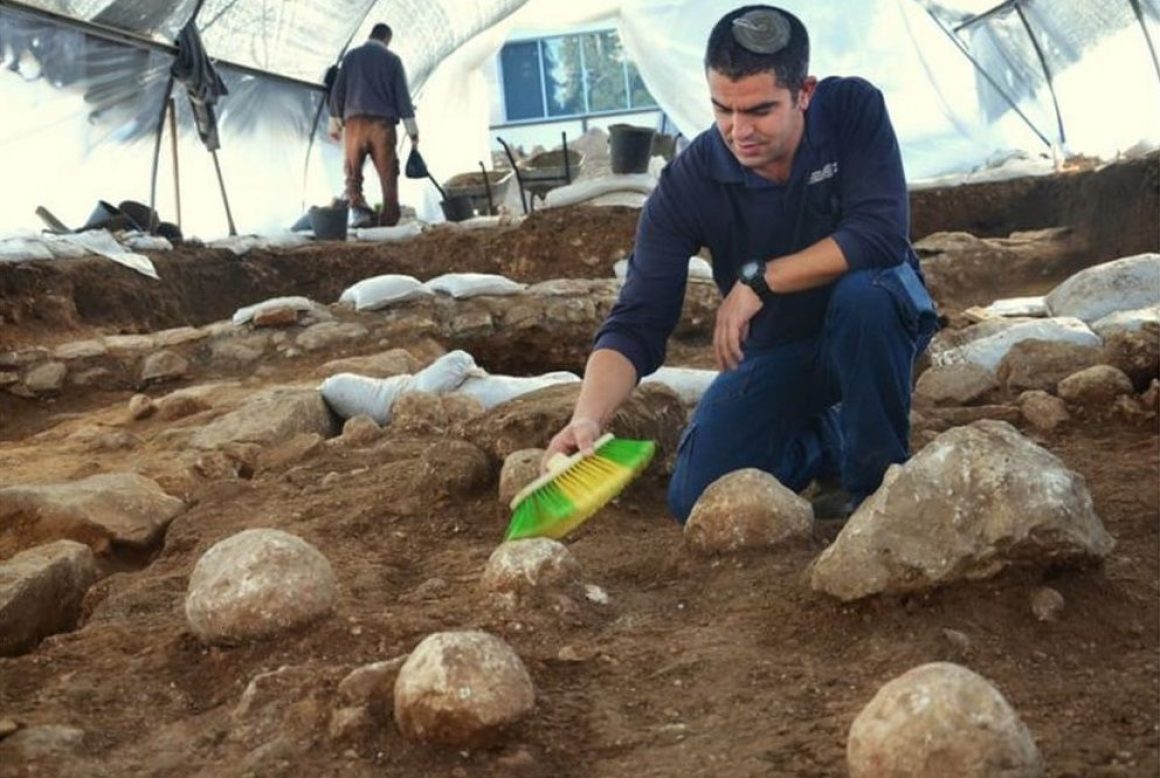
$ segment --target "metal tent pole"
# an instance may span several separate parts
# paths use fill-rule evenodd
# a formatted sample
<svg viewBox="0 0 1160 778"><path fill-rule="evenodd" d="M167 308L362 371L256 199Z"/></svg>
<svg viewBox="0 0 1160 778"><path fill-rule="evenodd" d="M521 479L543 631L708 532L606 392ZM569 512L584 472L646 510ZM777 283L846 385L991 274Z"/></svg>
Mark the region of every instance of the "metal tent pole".
<svg viewBox="0 0 1160 778"><path fill-rule="evenodd" d="M179 167L178 142L176 112L176 101L171 95L168 102L171 145L171 151L174 180L176 215L176 224L180 229L182 222L182 212Z"/></svg>
<svg viewBox="0 0 1160 778"><path fill-rule="evenodd" d="M1050 149L1053 145L1047 138L1022 111L1015 102L1001 87L998 83L982 66L972 55L955 33L948 29L930 8L926 7L927 12L935 23L951 40L978 72L1027 125L1042 142Z"/></svg>
<svg viewBox="0 0 1160 778"><path fill-rule="evenodd" d="M1140 5L1139 0L1128 0L1138 20L1150 53L1154 66L1156 70L1158 79L1160 79L1160 60L1157 56L1156 45L1152 39L1145 22L1143 13Z"/></svg>
<svg viewBox="0 0 1160 778"><path fill-rule="evenodd" d="M168 79L161 103L161 109L158 116L157 127L155 135L151 169L149 206L151 210L156 211L156 190L160 150L165 124L166 115L170 107L172 90L175 80L171 74Z"/></svg>
<svg viewBox="0 0 1160 778"><path fill-rule="evenodd" d="M1056 92L1054 87L1053 76L1041 47L1036 39L1033 31L1020 4L1016 1L1014 8L1027 34L1036 53L1047 82L1057 120L1060 144L1066 145L1066 138L1064 126Z"/></svg>
<svg viewBox="0 0 1160 778"><path fill-rule="evenodd" d="M226 214L230 236L237 236L237 231L233 219L223 178L217 152L216 150L212 150L211 154L221 193Z"/></svg>

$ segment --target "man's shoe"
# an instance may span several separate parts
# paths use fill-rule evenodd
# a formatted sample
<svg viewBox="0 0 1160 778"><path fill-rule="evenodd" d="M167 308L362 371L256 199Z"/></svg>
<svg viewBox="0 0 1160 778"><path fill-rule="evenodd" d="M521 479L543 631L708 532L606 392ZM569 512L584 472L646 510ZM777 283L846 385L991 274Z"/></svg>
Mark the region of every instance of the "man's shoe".
<svg viewBox="0 0 1160 778"><path fill-rule="evenodd" d="M818 520L835 520L846 521L858 506L859 502L854 499L850 493L840 488L832 489L820 493L811 500L814 516Z"/></svg>
<svg viewBox="0 0 1160 778"><path fill-rule="evenodd" d="M369 208L356 206L352 208L351 228L367 228L377 226L377 216L374 211Z"/></svg>

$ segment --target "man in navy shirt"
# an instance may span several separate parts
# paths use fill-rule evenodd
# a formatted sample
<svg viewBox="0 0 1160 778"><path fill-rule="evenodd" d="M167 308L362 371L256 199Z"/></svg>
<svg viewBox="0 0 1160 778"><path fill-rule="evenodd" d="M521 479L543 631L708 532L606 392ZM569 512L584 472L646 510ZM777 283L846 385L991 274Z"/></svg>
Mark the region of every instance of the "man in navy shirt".
<svg viewBox="0 0 1160 778"><path fill-rule="evenodd" d="M841 500L814 506L819 518L843 518L879 486L887 466L907 460L912 366L936 328L936 317L909 240L909 205L898 144L880 92L863 79L808 77L809 35L797 17L769 5L738 8L720 19L710 34L704 64L716 122L666 167L642 211L627 277L618 301L597 336L571 422L550 442L548 453L588 450L639 380L663 365L667 339L679 318L686 285L688 258L704 246L711 251L714 278L724 298L717 314L713 346L719 374L701 400L681 439L668 494L669 509L683 524L704 488L730 471L752 467L771 473L795 492L818 480L841 481Z"/></svg>
<svg viewBox="0 0 1160 778"><path fill-rule="evenodd" d="M379 176L383 201L378 223L383 226L395 226L400 218L398 191L399 162L396 153L396 125L402 120L414 146L418 144L418 130L403 64L400 58L388 48L392 37L391 27L384 23L374 25L367 42L346 54L329 95L330 120L329 135L337 141L345 132L344 154L345 194L356 215L355 226L372 226L374 215L363 194L363 169L368 154Z"/></svg>

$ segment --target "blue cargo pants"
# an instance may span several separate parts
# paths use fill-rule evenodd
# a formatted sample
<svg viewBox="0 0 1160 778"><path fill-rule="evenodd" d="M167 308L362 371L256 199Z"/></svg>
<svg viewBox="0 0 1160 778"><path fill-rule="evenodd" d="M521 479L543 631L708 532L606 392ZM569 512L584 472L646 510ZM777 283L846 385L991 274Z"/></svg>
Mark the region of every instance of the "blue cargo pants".
<svg viewBox="0 0 1160 778"><path fill-rule="evenodd" d="M858 502L877 489L888 466L908 459L909 418L913 364L938 327L932 300L913 268L906 262L892 268L851 271L836 281L822 331L813 337L759 350L746 350L740 366L717 376L701 399L687 428L683 431L668 492L669 509L684 524L703 489L725 474L741 468L757 468L772 474L786 487L800 492L816 477L840 476L842 485Z"/></svg>

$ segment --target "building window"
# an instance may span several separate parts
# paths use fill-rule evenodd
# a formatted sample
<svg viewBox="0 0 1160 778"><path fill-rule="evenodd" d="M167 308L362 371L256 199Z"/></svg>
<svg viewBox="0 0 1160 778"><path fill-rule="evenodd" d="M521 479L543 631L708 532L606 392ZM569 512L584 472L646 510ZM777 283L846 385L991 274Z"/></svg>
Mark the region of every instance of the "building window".
<svg viewBox="0 0 1160 778"><path fill-rule="evenodd" d="M656 102L649 93L637 69L627 58L615 30L608 30L512 42L505 45L499 54L507 122L516 122L656 108Z"/></svg>

